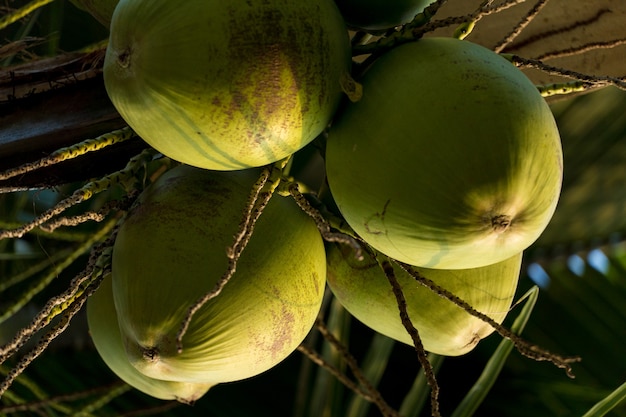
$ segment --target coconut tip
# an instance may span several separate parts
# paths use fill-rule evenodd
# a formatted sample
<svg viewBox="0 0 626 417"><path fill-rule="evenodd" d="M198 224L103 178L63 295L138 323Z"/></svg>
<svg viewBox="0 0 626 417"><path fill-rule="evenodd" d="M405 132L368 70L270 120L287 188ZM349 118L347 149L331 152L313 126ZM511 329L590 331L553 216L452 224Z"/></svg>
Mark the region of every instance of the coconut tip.
<svg viewBox="0 0 626 417"><path fill-rule="evenodd" d="M506 231L511 226L512 220L511 216L504 214L500 214L491 217L491 227L495 233L502 233Z"/></svg>

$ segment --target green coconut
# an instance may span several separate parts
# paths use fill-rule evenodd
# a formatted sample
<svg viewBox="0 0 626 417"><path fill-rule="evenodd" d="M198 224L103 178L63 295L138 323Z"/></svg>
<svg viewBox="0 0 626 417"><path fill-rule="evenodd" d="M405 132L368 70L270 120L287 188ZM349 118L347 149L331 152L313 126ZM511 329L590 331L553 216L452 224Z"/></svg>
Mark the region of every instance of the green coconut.
<svg viewBox="0 0 626 417"><path fill-rule="evenodd" d="M329 247L327 255L327 281L334 295L350 314L375 331L406 344L413 345L413 341L401 321L397 301L389 281L373 256L367 253L363 261L356 260L349 248L334 245ZM441 355L456 356L469 352L484 338L495 331L491 325L472 315L460 307L424 286L395 264L394 273L406 300L408 314L413 325L418 331L425 350ZM477 268L458 270L431 269L414 267L420 274L465 301L476 310L485 314L498 323L502 323L510 309L517 287L521 267L522 253L496 264Z"/></svg>
<svg viewBox="0 0 626 417"><path fill-rule="evenodd" d="M467 269L496 263L520 253L535 241L546 227L556 208L562 181L562 151L558 129L549 107L529 79L507 60L479 45L451 38L426 38L416 42L402 45L388 52L375 61L362 78L363 96L360 101L350 104L334 121L329 133L326 151L326 165L329 187L341 213L351 227L370 245L386 255L412 265L430 268Z"/></svg>
<svg viewBox="0 0 626 417"><path fill-rule="evenodd" d="M87 316L89 331L97 351L108 367L122 380L142 392L156 398L166 400L176 400L183 403L191 404L201 397L211 388L212 384L168 381L160 380L148 377L141 373L130 364L122 340L113 298L111 274L106 274L98 290L87 300Z"/></svg>
<svg viewBox="0 0 626 417"><path fill-rule="evenodd" d="M115 8L119 1L120 0L70 0L72 4L73 4L80 9L86 11L107 28L109 28L112 16Z"/></svg>
<svg viewBox="0 0 626 417"><path fill-rule="evenodd" d="M181 165L163 175L141 195L120 228L114 245L112 262L113 294L122 336L131 364L143 374L157 379L215 384L249 378L272 368L295 350L310 330L320 309L325 286L325 253L323 241L313 220L299 208L291 197L273 196L256 224L252 237L237 264L236 272L220 294L196 312L182 340L183 350L178 353L176 338L188 310L199 297L210 291L227 270L226 248L233 243L253 184L258 177L259 169L229 172L204 170Z"/></svg>
<svg viewBox="0 0 626 417"><path fill-rule="evenodd" d="M414 18L419 13L434 0L396 0L392 1L384 0L335 0L348 26L359 29L377 31L389 29L404 24L411 22Z"/></svg>
<svg viewBox="0 0 626 417"><path fill-rule="evenodd" d="M341 83L349 71L351 59L348 32L333 0L187 0L180 2L165 0L121 0L115 11L103 70L106 89L111 100L123 118L145 141L168 157L193 166L216 170L233 170L266 165L289 156L309 143L325 129L335 112L343 93Z"/></svg>

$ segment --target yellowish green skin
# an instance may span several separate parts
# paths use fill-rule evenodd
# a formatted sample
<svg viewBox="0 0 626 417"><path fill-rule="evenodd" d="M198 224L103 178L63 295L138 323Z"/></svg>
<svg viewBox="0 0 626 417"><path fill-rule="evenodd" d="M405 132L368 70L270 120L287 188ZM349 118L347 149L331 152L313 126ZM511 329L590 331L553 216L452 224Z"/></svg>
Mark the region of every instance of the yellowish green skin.
<svg viewBox="0 0 626 417"><path fill-rule="evenodd" d="M559 133L550 109L532 83L508 61L482 46L451 38L426 38L415 42L399 46L378 59L359 81L363 84L363 97L359 102L350 104L334 121L329 134L326 153L327 176L331 192L342 214L351 227L369 244L384 254L409 264L428 268L465 269L496 263L521 252L536 240L551 219L559 197L562 178L562 152Z"/></svg>
<svg viewBox="0 0 626 417"><path fill-rule="evenodd" d="M289 0L252 1L244 0L187 0L180 2L165 0L121 0L115 12L104 67L105 86L112 102L125 120L146 142L167 156L190 165L213 170L232 170L267 165L292 154L313 140L329 123L342 96L341 80L348 73L351 60L348 34L340 14L332 0L293 1Z"/></svg>
<svg viewBox="0 0 626 417"><path fill-rule="evenodd" d="M89 13L97 20L106 27L109 28L112 16L115 8L119 0L70 0L77 7Z"/></svg>
<svg viewBox="0 0 626 417"><path fill-rule="evenodd" d="M107 274L98 289L87 301L87 316L90 335L100 356L110 369L125 382L144 393L156 398L166 400L176 400L183 403L191 404L201 397L211 388L212 384L166 381L160 380L148 377L141 373L129 363L122 340L113 299L111 274Z"/></svg>
<svg viewBox="0 0 626 417"><path fill-rule="evenodd" d="M327 281L333 293L341 304L357 319L375 331L406 344L413 345L413 341L401 321L397 301L393 293L391 284L374 258L366 255L363 261L356 260L350 250L334 245L329 248L327 258L328 266ZM418 331L425 350L441 355L456 356L469 352L484 338L494 331L491 325L471 315L461 308L423 286L398 266L394 266L394 273L406 299L407 311L413 325ZM518 282L522 257L521 253L499 263L479 268L460 270L443 270L415 268L417 272L468 303L476 310L487 315L498 323L502 323L511 306Z"/></svg>
<svg viewBox="0 0 626 417"><path fill-rule="evenodd" d="M226 250L238 229L250 191L260 171L217 172L181 166L168 172L142 194L120 229L114 245L112 267L114 300L127 353L132 364L143 374L158 379L216 384L250 378L273 367L294 351L310 330L320 309L325 286L326 267L323 241L313 220L289 197L273 196L256 225L253 236L238 262L236 272L219 296L210 301L195 314L183 339L183 352L177 353L176 337L189 307L201 296L210 291L227 270Z"/></svg>

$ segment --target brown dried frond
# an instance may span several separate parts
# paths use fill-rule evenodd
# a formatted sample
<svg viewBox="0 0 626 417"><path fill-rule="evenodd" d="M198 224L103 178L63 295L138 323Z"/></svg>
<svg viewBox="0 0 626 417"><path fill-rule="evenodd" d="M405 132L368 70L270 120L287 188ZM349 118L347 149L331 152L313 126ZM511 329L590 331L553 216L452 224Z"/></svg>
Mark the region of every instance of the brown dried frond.
<svg viewBox="0 0 626 417"><path fill-rule="evenodd" d="M28 48L41 44L46 39L39 37L32 37L28 36L18 40L10 42L1 46L0 47L0 59L2 60L13 57L19 54L26 53Z"/></svg>

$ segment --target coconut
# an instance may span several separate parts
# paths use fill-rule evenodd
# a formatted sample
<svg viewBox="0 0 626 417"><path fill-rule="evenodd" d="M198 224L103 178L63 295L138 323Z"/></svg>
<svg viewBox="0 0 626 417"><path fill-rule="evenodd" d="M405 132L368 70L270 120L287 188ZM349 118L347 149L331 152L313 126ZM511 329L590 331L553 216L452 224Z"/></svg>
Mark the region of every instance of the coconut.
<svg viewBox="0 0 626 417"><path fill-rule="evenodd" d="M423 11L424 8L430 4L433 0L396 0L392 2L381 0L335 0L345 20L349 27L374 31L379 31L388 29L411 22L417 14Z"/></svg>
<svg viewBox="0 0 626 417"><path fill-rule="evenodd" d="M332 118L342 96L342 82L348 74L351 60L348 32L333 0L228 0L187 0L180 2L165 0L121 0L115 11L103 70L106 89L112 102L126 122L149 144L170 158L197 167L216 170L233 170L266 165L291 155L319 135Z"/></svg>
<svg viewBox="0 0 626 417"><path fill-rule="evenodd" d="M363 260L357 260L348 247L329 246L327 258L327 281L337 300L357 319L370 328L386 336L411 346L414 342L401 321L399 307L390 282L372 254L367 254ZM484 338L494 332L491 325L472 315L459 306L422 285L398 266L394 265L394 274L405 297L407 312L413 325L417 329L425 350L441 355L456 356L469 352ZM519 279L522 257L521 253L494 265L462 270L450 270L414 268L418 273L466 302L476 310L488 316L499 324L504 320L512 304Z"/></svg>
<svg viewBox="0 0 626 417"><path fill-rule="evenodd" d="M113 299L111 274L106 274L98 290L87 300L87 316L89 331L97 351L107 366L121 379L128 384L142 392L156 398L166 400L176 400L183 403L191 404L201 397L211 388L212 384L165 381L147 377L130 364L122 340Z"/></svg>
<svg viewBox="0 0 626 417"><path fill-rule="evenodd" d="M451 38L426 38L415 42L398 46L375 61L362 78L363 96L359 102L349 104L335 119L329 133L326 151L326 167L329 186L338 207L346 221L367 243L388 256L409 264L428 268L467 269L496 263L520 253L535 241L546 227L556 208L562 181L562 150L558 129L549 107L529 79L510 62L482 46Z"/></svg>
<svg viewBox="0 0 626 417"><path fill-rule="evenodd" d="M196 312L182 340L183 352L178 352L176 338L189 309L197 299L212 289L228 268L227 250L238 230L250 191L260 171L256 169L230 172L210 171L181 165L163 175L141 195L120 228L114 244L112 262L113 294L121 332L130 362L143 374L157 379L215 384L248 378L272 368L294 351L310 330L319 312L325 287L325 254L323 240L313 220L301 210L291 197L273 196L255 226L254 233L237 264L236 272L220 293Z"/></svg>

